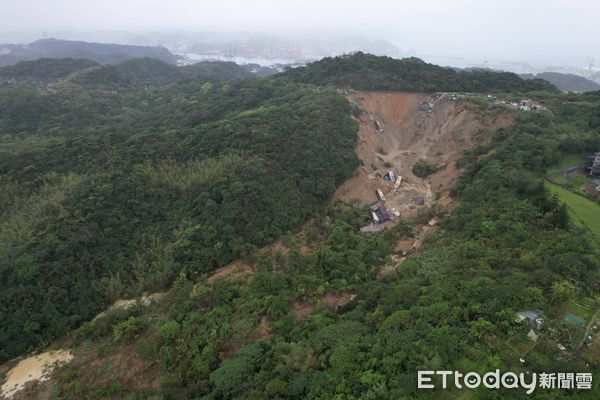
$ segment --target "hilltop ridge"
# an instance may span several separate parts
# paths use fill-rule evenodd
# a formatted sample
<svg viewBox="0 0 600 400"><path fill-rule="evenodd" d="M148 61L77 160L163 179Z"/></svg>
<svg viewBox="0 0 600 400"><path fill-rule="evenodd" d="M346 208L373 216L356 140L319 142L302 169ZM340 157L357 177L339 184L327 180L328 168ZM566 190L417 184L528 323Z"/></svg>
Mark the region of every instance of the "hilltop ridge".
<svg viewBox="0 0 600 400"><path fill-rule="evenodd" d="M478 69L460 70L438 66L414 57L401 59L379 56L358 52L332 58L328 57L303 67L287 70L284 74L293 81L322 85L331 85L359 90L391 90L417 92L455 91L468 92L517 92L544 91L557 92L556 88L548 82L540 79L525 80L512 73Z"/></svg>
<svg viewBox="0 0 600 400"><path fill-rule="evenodd" d="M135 58L149 57L158 59L171 64L176 64L177 57L172 54L164 47L154 47L144 46L111 44L64 40L51 38L52 39L40 39L34 42L27 44L8 44L0 45L0 65L9 65L14 64L20 61L29 61L41 58L71 58L86 59L97 62L101 64L112 64Z"/></svg>

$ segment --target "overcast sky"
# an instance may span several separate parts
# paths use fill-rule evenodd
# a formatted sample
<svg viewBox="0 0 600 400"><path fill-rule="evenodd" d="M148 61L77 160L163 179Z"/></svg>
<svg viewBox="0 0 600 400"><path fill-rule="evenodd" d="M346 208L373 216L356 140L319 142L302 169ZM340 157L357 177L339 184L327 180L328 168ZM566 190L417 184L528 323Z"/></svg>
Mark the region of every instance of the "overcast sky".
<svg viewBox="0 0 600 400"><path fill-rule="evenodd" d="M0 0L0 36L12 32L38 33L65 30L129 30L133 31L168 30L253 30L270 33L305 30L315 33L318 29L354 31L376 38L386 39L404 49L411 49L420 54L495 59L518 60L534 63L586 65L586 54L600 61L600 0L215 0Z"/></svg>

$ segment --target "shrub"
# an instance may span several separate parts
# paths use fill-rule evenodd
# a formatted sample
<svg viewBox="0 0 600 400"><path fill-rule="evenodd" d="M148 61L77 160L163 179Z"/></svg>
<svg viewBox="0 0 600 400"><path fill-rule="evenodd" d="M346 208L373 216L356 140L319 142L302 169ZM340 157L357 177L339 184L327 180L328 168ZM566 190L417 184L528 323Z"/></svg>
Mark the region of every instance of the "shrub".
<svg viewBox="0 0 600 400"><path fill-rule="evenodd" d="M119 341L123 339L128 340L133 338L146 326L146 322L144 319L136 317L131 317L126 320L115 325L113 330L113 334L116 341Z"/></svg>
<svg viewBox="0 0 600 400"><path fill-rule="evenodd" d="M425 161L420 159L413 165L412 171L414 175L421 178L425 178L434 173L440 170L441 168L435 165L429 164Z"/></svg>
<svg viewBox="0 0 600 400"><path fill-rule="evenodd" d="M180 325L177 321L171 320L162 325L159 329L159 333L161 338L166 341L172 341L176 339L179 334L180 329Z"/></svg>

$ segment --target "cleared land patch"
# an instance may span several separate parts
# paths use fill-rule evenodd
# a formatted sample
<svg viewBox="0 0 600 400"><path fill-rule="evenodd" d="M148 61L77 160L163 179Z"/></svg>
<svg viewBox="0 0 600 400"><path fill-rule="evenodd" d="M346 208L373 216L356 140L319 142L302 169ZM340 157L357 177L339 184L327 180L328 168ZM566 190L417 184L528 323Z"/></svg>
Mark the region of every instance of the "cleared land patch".
<svg viewBox="0 0 600 400"><path fill-rule="evenodd" d="M595 235L596 243L600 243L600 205L580 195L576 194L557 185L550 183L546 183L546 187L553 193L557 195L559 200L566 204L575 224L588 229Z"/></svg>

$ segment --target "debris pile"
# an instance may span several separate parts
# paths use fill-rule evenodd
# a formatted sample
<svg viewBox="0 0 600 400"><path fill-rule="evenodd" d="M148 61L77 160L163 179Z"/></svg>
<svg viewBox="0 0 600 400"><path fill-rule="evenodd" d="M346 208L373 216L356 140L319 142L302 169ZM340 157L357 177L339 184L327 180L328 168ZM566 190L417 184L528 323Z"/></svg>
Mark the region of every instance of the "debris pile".
<svg viewBox="0 0 600 400"><path fill-rule="evenodd" d="M416 196L418 197L413 197L411 200L413 204L418 205L425 205L425 201L424 197L420 196Z"/></svg>
<svg viewBox="0 0 600 400"><path fill-rule="evenodd" d="M383 134L384 131L383 126L380 122L379 120L374 120L374 123L375 131L380 134Z"/></svg>
<svg viewBox="0 0 600 400"><path fill-rule="evenodd" d="M433 105L430 103L426 101L419 103L418 109L420 110L420 111L428 114L432 112L433 108Z"/></svg>
<svg viewBox="0 0 600 400"><path fill-rule="evenodd" d="M391 215L385 207L386 198L382 188L377 188L375 192L379 200L378 202L371 205L369 207L372 223L359 229L362 232L378 232L385 229L384 223L395 217L400 217L400 212L393 208ZM394 183L395 188L399 187L402 178L396 175L396 173L392 170L388 170L383 176L378 173L377 176L384 179L385 182Z"/></svg>

